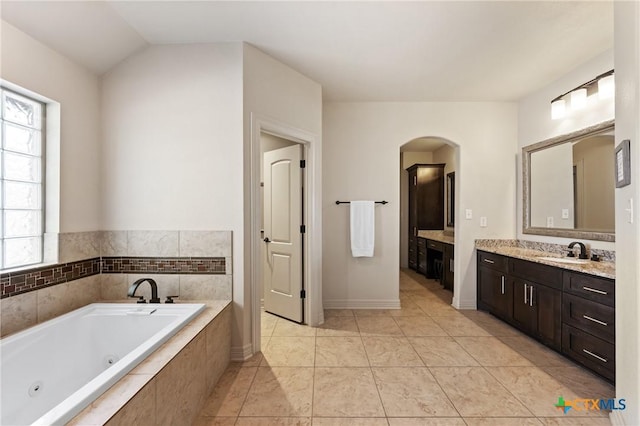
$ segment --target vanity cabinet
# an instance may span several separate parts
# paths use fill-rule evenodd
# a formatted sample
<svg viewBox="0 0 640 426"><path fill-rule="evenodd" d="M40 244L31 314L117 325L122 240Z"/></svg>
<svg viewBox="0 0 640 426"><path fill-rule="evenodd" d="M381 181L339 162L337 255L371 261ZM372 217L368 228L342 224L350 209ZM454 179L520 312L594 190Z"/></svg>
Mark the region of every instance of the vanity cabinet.
<svg viewBox="0 0 640 426"><path fill-rule="evenodd" d="M513 278L513 314L512 318L515 324L524 331L540 340L547 345L557 350L561 350L562 322L562 269L518 259L509 259L509 268L510 274Z"/></svg>
<svg viewBox="0 0 640 426"><path fill-rule="evenodd" d="M417 271L422 274L426 276L427 274L427 239L418 237L417 240Z"/></svg>
<svg viewBox="0 0 640 426"><path fill-rule="evenodd" d="M508 268L508 258L499 255L483 252L478 252L478 308L489 311L499 318L509 321L511 317L513 308L513 284L510 277L507 272Z"/></svg>
<svg viewBox="0 0 640 426"><path fill-rule="evenodd" d="M407 169L409 181L408 190L408 264L411 269L418 270L418 249L417 245L419 240L417 236L419 230L442 230L444 226L444 164L415 164Z"/></svg>
<svg viewBox="0 0 640 426"><path fill-rule="evenodd" d="M552 348L613 382L615 378L615 306L614 281L564 269L478 250L477 259L477 301L478 309L487 311Z"/></svg>
<svg viewBox="0 0 640 426"><path fill-rule="evenodd" d="M451 244L444 243L443 264L443 273L442 282L444 289L448 290L453 291L454 279L454 246Z"/></svg>
<svg viewBox="0 0 640 426"><path fill-rule="evenodd" d="M593 370L612 381L615 379L615 290L614 281L606 279L573 272L566 272L564 280L562 352L577 362Z"/></svg>

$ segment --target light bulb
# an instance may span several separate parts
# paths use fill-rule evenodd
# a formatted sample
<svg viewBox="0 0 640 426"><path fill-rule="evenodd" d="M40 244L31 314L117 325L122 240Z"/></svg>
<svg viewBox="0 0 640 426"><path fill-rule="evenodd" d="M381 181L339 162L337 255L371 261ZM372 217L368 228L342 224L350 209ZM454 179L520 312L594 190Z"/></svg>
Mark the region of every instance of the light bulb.
<svg viewBox="0 0 640 426"><path fill-rule="evenodd" d="M598 82L598 95L599 99L605 99L614 97L615 93L615 85L614 74L601 78Z"/></svg>
<svg viewBox="0 0 640 426"><path fill-rule="evenodd" d="M571 92L571 108L574 110L581 109L585 107L587 102L587 88L580 88Z"/></svg>
<svg viewBox="0 0 640 426"><path fill-rule="evenodd" d="M552 102L551 105L551 116L553 120L564 118L566 111L566 104L564 99L559 99L557 100Z"/></svg>

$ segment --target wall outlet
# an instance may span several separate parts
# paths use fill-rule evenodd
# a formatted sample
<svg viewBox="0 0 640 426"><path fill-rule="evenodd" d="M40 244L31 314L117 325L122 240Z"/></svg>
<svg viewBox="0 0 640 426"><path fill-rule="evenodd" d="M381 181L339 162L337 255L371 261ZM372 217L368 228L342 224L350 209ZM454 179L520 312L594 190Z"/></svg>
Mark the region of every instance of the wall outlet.
<svg viewBox="0 0 640 426"><path fill-rule="evenodd" d="M547 217L547 226L548 228L552 228L554 225L554 220L553 216L549 216L551 217Z"/></svg>
<svg viewBox="0 0 640 426"><path fill-rule="evenodd" d="M569 209L562 209L562 219L569 219Z"/></svg>
<svg viewBox="0 0 640 426"><path fill-rule="evenodd" d="M487 217L480 217L480 227L487 227Z"/></svg>
<svg viewBox="0 0 640 426"><path fill-rule="evenodd" d="M472 219L472 209L466 209L465 212L465 217L467 220Z"/></svg>

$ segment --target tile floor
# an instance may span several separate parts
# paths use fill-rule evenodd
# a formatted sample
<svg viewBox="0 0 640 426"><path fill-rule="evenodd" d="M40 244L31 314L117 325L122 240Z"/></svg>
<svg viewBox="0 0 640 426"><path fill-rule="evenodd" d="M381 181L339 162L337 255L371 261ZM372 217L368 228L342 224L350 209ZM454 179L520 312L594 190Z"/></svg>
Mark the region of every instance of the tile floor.
<svg viewBox="0 0 640 426"><path fill-rule="evenodd" d="M196 421L196 426L217 425L309 425L348 426L387 425L609 425L608 412L570 410L566 415L554 406L560 395L566 400L577 398L613 398L616 392L612 386L488 314L476 311L457 311L451 307L451 293L441 289L439 284L407 270L400 272L401 310L325 310L325 324L318 328L301 326L266 313L262 317L262 353L245 362L231 363Z"/></svg>

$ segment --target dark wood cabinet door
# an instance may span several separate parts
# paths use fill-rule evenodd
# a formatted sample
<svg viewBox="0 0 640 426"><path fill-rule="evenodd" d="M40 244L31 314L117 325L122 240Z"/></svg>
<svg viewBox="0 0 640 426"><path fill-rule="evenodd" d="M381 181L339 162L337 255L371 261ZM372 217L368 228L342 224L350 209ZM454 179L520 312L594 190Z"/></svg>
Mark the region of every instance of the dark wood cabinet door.
<svg viewBox="0 0 640 426"><path fill-rule="evenodd" d="M437 230L444 229L444 165L431 165L417 168L416 209L416 222L419 230Z"/></svg>
<svg viewBox="0 0 640 426"><path fill-rule="evenodd" d="M483 305L485 305L491 313L502 318L508 318L511 316L512 304L512 285L508 276L491 268L479 267L479 299Z"/></svg>
<svg viewBox="0 0 640 426"><path fill-rule="evenodd" d="M417 271L422 274L426 276L427 272L427 251L426 240L423 238L417 238Z"/></svg>
<svg viewBox="0 0 640 426"><path fill-rule="evenodd" d="M541 285L534 285L532 295L531 293L533 307L536 311L536 329L534 330L542 342L559 351L561 350L562 328L562 295L561 291Z"/></svg>
<svg viewBox="0 0 640 426"><path fill-rule="evenodd" d="M449 244L444 244L443 265L443 286L445 289L453 291L454 281L454 246Z"/></svg>
<svg viewBox="0 0 640 426"><path fill-rule="evenodd" d="M531 302L532 284L519 279L514 279L513 284L513 310L512 319L522 331L532 334L536 334L537 324L537 312Z"/></svg>

